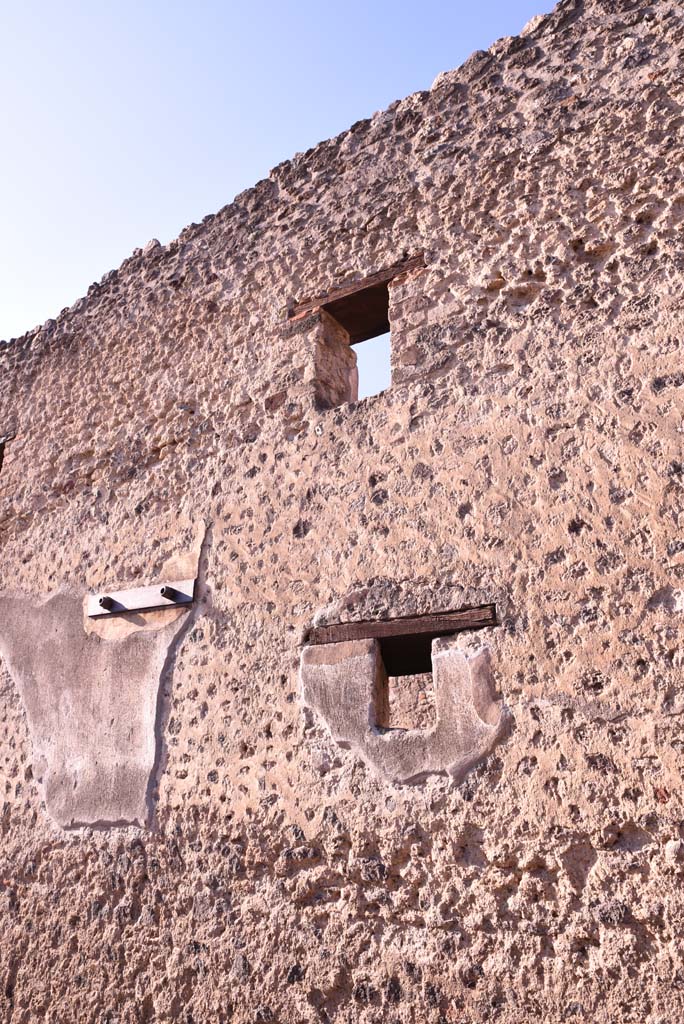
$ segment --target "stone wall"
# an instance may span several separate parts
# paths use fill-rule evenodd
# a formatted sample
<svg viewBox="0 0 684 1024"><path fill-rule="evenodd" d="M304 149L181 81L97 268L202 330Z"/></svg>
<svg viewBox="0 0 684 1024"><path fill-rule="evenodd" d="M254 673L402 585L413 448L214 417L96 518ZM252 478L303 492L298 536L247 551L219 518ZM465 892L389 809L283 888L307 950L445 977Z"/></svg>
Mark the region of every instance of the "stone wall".
<svg viewBox="0 0 684 1024"><path fill-rule="evenodd" d="M684 23L676 0L564 0L554 11L414 95L294 159L166 247L150 242L57 318L0 351L0 709L1 857L0 1008L12 1022L339 1022L580 1021L668 1024L684 1012L682 645L684 610L684 326L682 128ZM436 769L405 785L383 774L351 743L340 745L298 681L300 660L312 624L378 620L495 604L498 625L460 635L445 646L466 660L486 648L497 702L511 727L475 766L456 777ZM296 319L293 308L420 255L423 262L390 282L393 382L389 392L350 404L344 349L332 358L324 310ZM193 608L91 620L82 605L85 594L188 576L197 578ZM425 726L424 689L413 687L415 726Z"/></svg>

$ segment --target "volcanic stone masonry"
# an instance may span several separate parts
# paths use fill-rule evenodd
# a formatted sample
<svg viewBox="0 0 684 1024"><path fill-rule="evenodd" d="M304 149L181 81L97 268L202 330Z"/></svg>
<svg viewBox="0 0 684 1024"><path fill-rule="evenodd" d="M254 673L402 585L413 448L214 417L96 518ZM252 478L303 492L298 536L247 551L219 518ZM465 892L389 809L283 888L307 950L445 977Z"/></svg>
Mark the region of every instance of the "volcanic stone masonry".
<svg viewBox="0 0 684 1024"><path fill-rule="evenodd" d="M668 1024L684 1018L684 694L682 636L684 617L684 18L679 0L566 0L409 98L288 162L166 247L151 241L54 320L0 347L0 1011L11 1022L369 1024L545 1023ZM393 384L380 395L357 401L356 349L390 325ZM124 611L98 597L195 581L192 602Z"/></svg>

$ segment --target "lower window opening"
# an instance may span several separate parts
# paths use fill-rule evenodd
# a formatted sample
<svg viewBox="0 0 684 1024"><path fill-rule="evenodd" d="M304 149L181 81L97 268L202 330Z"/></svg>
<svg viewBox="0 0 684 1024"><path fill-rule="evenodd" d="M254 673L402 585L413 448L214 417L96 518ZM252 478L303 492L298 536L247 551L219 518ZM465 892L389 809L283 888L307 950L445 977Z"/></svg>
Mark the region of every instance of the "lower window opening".
<svg viewBox="0 0 684 1024"><path fill-rule="evenodd" d="M385 728L428 730L436 724L436 711L432 672L410 675L388 677L388 720L385 724Z"/></svg>
<svg viewBox="0 0 684 1024"><path fill-rule="evenodd" d="M410 729L428 729L436 724L436 712L431 653L433 634L405 634L398 636L382 638L379 643L387 677L387 693L382 714L385 721L377 723L385 728Z"/></svg>
<svg viewBox="0 0 684 1024"><path fill-rule="evenodd" d="M428 730L437 723L436 699L432 666L432 643L434 639L449 638L460 632L498 626L495 605L488 605L433 612L421 615L390 618L382 620L340 622L313 627L305 633L305 642L312 644L331 644L372 639L378 642L384 670L376 681L377 688L374 695L374 723L380 729L397 729Z"/></svg>

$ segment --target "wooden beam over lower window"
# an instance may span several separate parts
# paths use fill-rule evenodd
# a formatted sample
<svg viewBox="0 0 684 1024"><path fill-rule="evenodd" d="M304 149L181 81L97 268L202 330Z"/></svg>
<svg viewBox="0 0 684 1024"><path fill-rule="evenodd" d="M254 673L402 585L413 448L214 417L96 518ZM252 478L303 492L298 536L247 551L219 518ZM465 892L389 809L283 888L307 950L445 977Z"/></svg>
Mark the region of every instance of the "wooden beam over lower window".
<svg viewBox="0 0 684 1024"><path fill-rule="evenodd" d="M324 644L372 638L381 639L399 637L425 636L439 637L462 631L488 627L496 625L496 612L494 604L414 617L404 617L395 619L340 623L312 628L307 635L306 641L310 644Z"/></svg>
<svg viewBox="0 0 684 1024"><path fill-rule="evenodd" d="M391 677L428 673L432 670L431 653L432 641L437 638L497 625L496 610L494 604L414 617L403 617L390 620L340 623L310 629L305 641L311 645L323 645L356 640L375 639L379 642L386 673Z"/></svg>

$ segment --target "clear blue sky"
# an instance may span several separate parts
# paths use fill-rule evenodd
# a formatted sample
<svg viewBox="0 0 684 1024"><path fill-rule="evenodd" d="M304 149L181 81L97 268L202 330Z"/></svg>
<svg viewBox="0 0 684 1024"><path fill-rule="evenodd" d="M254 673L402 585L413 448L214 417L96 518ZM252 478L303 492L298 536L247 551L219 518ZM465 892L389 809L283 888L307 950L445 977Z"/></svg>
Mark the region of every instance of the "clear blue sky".
<svg viewBox="0 0 684 1024"><path fill-rule="evenodd" d="M424 0L420 2L351 0L338 4L309 0L251 2L124 0L110 3L63 0L4 0L0 9L0 339L16 336L54 316L151 237L168 243L187 224L217 210L279 163L414 91L429 88L438 72L458 66L473 50L486 48L498 37L517 33L533 15L551 9L554 0Z"/></svg>

